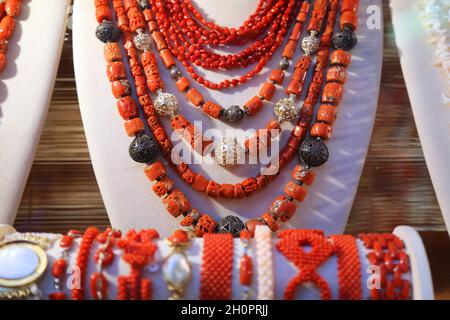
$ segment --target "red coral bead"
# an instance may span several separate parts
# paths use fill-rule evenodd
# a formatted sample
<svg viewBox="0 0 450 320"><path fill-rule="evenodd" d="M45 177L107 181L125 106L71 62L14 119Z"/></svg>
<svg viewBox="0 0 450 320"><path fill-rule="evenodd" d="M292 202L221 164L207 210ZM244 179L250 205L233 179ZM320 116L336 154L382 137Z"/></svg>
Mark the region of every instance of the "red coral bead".
<svg viewBox="0 0 450 320"><path fill-rule="evenodd" d="M66 298L66 296L64 292L53 292L55 293L50 293L48 296L50 300L65 300Z"/></svg>
<svg viewBox="0 0 450 320"><path fill-rule="evenodd" d="M61 240L60 243L60 247L65 248L70 248L72 246L74 238L68 235L64 235Z"/></svg>
<svg viewBox="0 0 450 320"><path fill-rule="evenodd" d="M251 258L247 255L243 255L241 258L240 263L240 284L245 286L249 286L252 284L253 272L253 266Z"/></svg>
<svg viewBox="0 0 450 320"><path fill-rule="evenodd" d="M56 278L58 278L62 276L65 272L67 268L67 264L66 260L62 259L58 259L53 263L52 270L52 275Z"/></svg>

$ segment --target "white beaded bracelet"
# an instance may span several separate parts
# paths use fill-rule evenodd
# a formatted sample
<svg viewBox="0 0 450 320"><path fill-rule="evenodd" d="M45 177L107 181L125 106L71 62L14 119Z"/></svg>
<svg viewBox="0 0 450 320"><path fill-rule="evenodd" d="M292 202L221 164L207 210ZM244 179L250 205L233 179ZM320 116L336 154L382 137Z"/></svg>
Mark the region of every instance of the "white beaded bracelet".
<svg viewBox="0 0 450 320"><path fill-rule="evenodd" d="M271 300L275 299L274 289L275 285L274 283L273 266L272 245L271 230L266 226L257 226L255 232L254 238L256 246L257 277L257 300Z"/></svg>

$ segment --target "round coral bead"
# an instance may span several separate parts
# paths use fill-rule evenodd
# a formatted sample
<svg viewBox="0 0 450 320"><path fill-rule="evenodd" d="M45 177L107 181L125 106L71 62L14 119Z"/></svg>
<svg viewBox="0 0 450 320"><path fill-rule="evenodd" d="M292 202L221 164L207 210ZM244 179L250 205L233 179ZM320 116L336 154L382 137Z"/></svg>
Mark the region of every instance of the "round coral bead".
<svg viewBox="0 0 450 320"><path fill-rule="evenodd" d="M12 36L15 26L15 21L13 17L6 15L8 16L3 17L0 22L0 37L7 39L8 39Z"/></svg>

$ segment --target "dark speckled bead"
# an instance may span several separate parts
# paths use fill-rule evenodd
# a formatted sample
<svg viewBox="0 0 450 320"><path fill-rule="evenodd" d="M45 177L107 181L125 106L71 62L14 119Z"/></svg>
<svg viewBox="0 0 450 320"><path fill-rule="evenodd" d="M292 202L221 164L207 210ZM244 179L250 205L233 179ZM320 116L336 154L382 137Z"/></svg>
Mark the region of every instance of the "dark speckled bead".
<svg viewBox="0 0 450 320"><path fill-rule="evenodd" d="M139 5L141 9L142 10L151 9L151 7L148 1L146 0L138 0Z"/></svg>
<svg viewBox="0 0 450 320"><path fill-rule="evenodd" d="M117 40L119 36L119 31L111 21L104 21L98 25L96 29L96 37L101 41L105 43L108 42L113 42Z"/></svg>
<svg viewBox="0 0 450 320"><path fill-rule="evenodd" d="M299 155L300 159L303 163L309 167L317 167L322 165L328 160L329 156L329 152L327 147L325 143L320 139L311 139L303 142L299 149Z"/></svg>
<svg viewBox="0 0 450 320"><path fill-rule="evenodd" d="M218 222L217 227L217 232L220 233L230 233L235 237L239 237L241 231L245 229L245 225L242 221L242 220L235 216L230 215L224 218Z"/></svg>
<svg viewBox="0 0 450 320"><path fill-rule="evenodd" d="M224 110L223 115L223 116L227 121L232 122L237 122L242 120L245 114L245 112L243 109L236 105L232 106Z"/></svg>
<svg viewBox="0 0 450 320"><path fill-rule="evenodd" d="M357 38L353 31L347 28L343 30L335 33L334 33L332 37L332 42L333 46L335 49L339 49L347 51L351 50L357 43Z"/></svg>
<svg viewBox="0 0 450 320"><path fill-rule="evenodd" d="M153 161L156 157L158 153L158 147L156 143L153 139L146 135L140 135L135 137L135 138L130 145L129 150L130 157L136 162L145 163L149 163Z"/></svg>

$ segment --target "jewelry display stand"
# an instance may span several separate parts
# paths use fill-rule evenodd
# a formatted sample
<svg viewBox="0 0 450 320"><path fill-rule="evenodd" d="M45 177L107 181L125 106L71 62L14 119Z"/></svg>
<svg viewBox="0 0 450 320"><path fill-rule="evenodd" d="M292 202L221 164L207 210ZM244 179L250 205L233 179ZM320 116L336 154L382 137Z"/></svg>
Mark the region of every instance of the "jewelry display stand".
<svg viewBox="0 0 450 320"><path fill-rule="evenodd" d="M151 184L143 173L144 166L132 161L128 154L128 148L131 140L125 133L107 78L102 44L95 36L96 23L94 6L91 1L75 0L73 18L73 34L74 64L80 108L90 154L96 177L112 226L124 230L132 228L157 228L162 236L167 236L180 222L169 215L160 200L151 190ZM382 61L383 33L382 28L370 30L366 22L369 16L367 9L369 5L381 8L381 1L361 0L359 12L358 44L352 51L353 58L351 63L343 101L338 110L338 118L334 126L334 134L328 144L330 155L329 161L317 171L317 178L305 202L299 205L297 213L286 227L323 229L328 234L343 232L355 195L369 144L377 106ZM175 181L179 187L202 213L212 214L217 219L233 214L244 220L259 217L270 205L270 200L282 191L282 187L289 178L296 161L294 160L269 186L246 199L236 200L223 199L215 200L193 190L176 176ZM237 26L255 10L258 1L227 0L194 0L194 4L209 18L222 25ZM235 89L221 92L202 90L207 100L211 96L223 106L240 105L257 93L262 82L281 59L279 49L258 78ZM176 94L183 115L192 122L201 120L203 129L216 128L225 133L231 126L218 120L212 120L193 108L178 91L169 73L158 60L167 91ZM255 177L259 172L259 165L244 165L239 168L224 168L216 164L210 165L203 164L192 166L206 176L219 182L235 183L250 175ZM274 97L256 117L241 122L239 129L262 128L273 115L273 103L285 96L284 90L279 89ZM204 73L213 80L224 78L211 72ZM301 54L300 47L292 61L297 61ZM285 131L281 140L281 146L288 139ZM291 67L287 76L289 80Z"/></svg>
<svg viewBox="0 0 450 320"><path fill-rule="evenodd" d="M435 53L437 47L428 41L426 34L426 29L421 20L418 1L398 0L390 2L396 43L400 53L400 61L416 125L427 166L446 225L450 231L450 173L449 169L450 161L450 105L443 102L443 94L449 94L449 83L442 68L434 65L437 60Z"/></svg>
<svg viewBox="0 0 450 320"><path fill-rule="evenodd" d="M422 241L418 233L412 227L400 226L393 231L403 242L409 258L411 273L404 278L412 283L412 298L416 300L429 300L434 299L432 280L428 261ZM197 237L186 252L192 267L192 278L189 285L186 289L184 299L198 299L200 279L200 267L202 263L203 239ZM273 247L273 253L275 276L275 299L282 299L284 290L289 281L298 273L296 267L289 263L284 256ZM121 250L114 249L115 257L113 264L107 268L104 273L109 283L108 295L109 299L114 299L117 295L117 274L125 275L129 273L129 265L120 258ZM331 257L319 269L320 274L330 286L332 299L338 298L337 268L337 257ZM233 299L242 299L242 288L239 283L239 263L242 252L242 247L239 239L235 239L232 282ZM159 270L152 268L153 272L145 271L143 276L148 277L153 283L153 299L168 299L169 293ZM361 267L362 299L369 299L369 290L366 284L371 272L368 268L367 250L359 240L358 245ZM307 286L303 286L297 290L296 299L320 299L319 289ZM49 269L39 286L46 299L48 293L53 292L53 277ZM158 241L158 249L155 262L161 263L162 259L170 254L171 250L165 241ZM48 252L50 266L59 257L60 249L57 243ZM74 248L69 257L69 265L75 264L77 248ZM255 261L255 244L252 240L249 253ZM95 263L89 263L87 271L87 275L95 272ZM255 297L257 266L255 264L255 284L252 288L251 298ZM91 299L90 290L86 290L86 297ZM8 226L0 226L0 231L4 231ZM11 228L2 235L14 232ZM90 251L97 252L97 244ZM273 245L279 240L274 239ZM88 279L85 284L89 286ZM70 297L68 290L66 295Z"/></svg>
<svg viewBox="0 0 450 320"><path fill-rule="evenodd" d="M11 224L14 220L31 167L46 117L50 100L52 93L63 44L69 0L49 0L29 1L25 0L22 5L21 13L17 20L15 31L8 44L7 61L5 69L0 73L0 223L7 223Z"/></svg>

